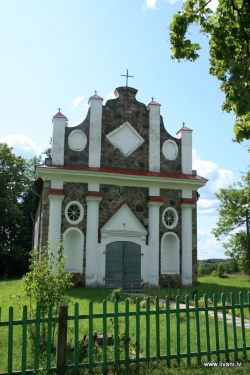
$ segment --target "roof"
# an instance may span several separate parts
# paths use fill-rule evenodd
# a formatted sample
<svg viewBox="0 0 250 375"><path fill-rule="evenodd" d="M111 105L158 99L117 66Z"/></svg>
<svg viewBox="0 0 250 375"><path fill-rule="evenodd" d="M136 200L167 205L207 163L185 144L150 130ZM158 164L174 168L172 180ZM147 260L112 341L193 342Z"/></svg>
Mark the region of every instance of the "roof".
<svg viewBox="0 0 250 375"><path fill-rule="evenodd" d="M121 169L115 168L102 168L82 166L70 166L52 165L48 165L42 164L44 165L40 165L37 167L48 169L74 170L85 171L89 171L100 172L120 174L133 175L155 177L159 177L175 179L181 179L196 180L209 181L205 178L197 175L189 174L178 173L168 172L158 172L138 170Z"/></svg>
<svg viewBox="0 0 250 375"><path fill-rule="evenodd" d="M63 118L67 120L68 121L67 117L65 116L59 111L56 115L53 116L53 120L55 118Z"/></svg>
<svg viewBox="0 0 250 375"><path fill-rule="evenodd" d="M182 131L184 130L185 131L192 131L192 129L185 127L187 126L182 126L182 128L175 134L177 134Z"/></svg>
<svg viewBox="0 0 250 375"><path fill-rule="evenodd" d="M156 105L160 106L162 105L158 103L153 100L147 105Z"/></svg>

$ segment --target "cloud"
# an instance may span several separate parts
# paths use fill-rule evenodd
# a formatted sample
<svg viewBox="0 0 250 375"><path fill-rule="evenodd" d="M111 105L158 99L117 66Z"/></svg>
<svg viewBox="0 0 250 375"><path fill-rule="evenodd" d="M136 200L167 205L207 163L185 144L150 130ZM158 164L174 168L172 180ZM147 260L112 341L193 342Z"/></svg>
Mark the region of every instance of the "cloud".
<svg viewBox="0 0 250 375"><path fill-rule="evenodd" d="M82 123L84 121L85 117L83 117L79 120L77 120L73 123L72 127L73 125L73 127L78 125Z"/></svg>
<svg viewBox="0 0 250 375"><path fill-rule="evenodd" d="M35 153L36 155L40 155L42 150L41 149L41 148L37 146L37 144L24 134L11 134L9 135L4 137L0 137L0 142L3 143L7 143L9 147L13 147L14 149L26 152L30 152L31 151Z"/></svg>
<svg viewBox="0 0 250 375"><path fill-rule="evenodd" d="M197 170L197 174L208 179L209 180L205 186L199 190L200 196L198 203L198 213L201 214L212 215L216 215L220 203L218 199L216 198L215 193L219 192L221 188L226 188L230 186L235 180L233 172L229 170L222 169L215 163L211 161L207 160L201 160L196 150L193 150L192 156L193 158L193 169Z"/></svg>
<svg viewBox="0 0 250 375"><path fill-rule="evenodd" d="M112 99L116 99L116 97L113 91L112 91L107 95L106 100Z"/></svg>
<svg viewBox="0 0 250 375"><path fill-rule="evenodd" d="M156 6L157 0L146 0L143 6L144 10L146 8L152 9L156 9L154 10L158 9Z"/></svg>
<svg viewBox="0 0 250 375"><path fill-rule="evenodd" d="M211 10L215 11L217 7L219 2L217 1L219 0L212 0L211 3L208 4L208 6Z"/></svg>
<svg viewBox="0 0 250 375"><path fill-rule="evenodd" d="M83 96L77 96L72 102L70 106L74 108L75 107L79 105L83 100L85 97L85 95L81 95Z"/></svg>
<svg viewBox="0 0 250 375"><path fill-rule="evenodd" d="M215 238L209 231L202 229L198 229L198 233L197 234L198 240L197 244L198 252L197 256L199 260L203 259L220 258L225 258L224 251L225 251L223 247L221 242L215 239Z"/></svg>

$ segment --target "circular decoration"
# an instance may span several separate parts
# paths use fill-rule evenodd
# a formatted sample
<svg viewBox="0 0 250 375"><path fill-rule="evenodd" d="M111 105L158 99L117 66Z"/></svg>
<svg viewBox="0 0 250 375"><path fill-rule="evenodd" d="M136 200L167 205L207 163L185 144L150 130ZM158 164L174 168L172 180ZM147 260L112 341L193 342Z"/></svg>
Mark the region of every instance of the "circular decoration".
<svg viewBox="0 0 250 375"><path fill-rule="evenodd" d="M165 158L169 160L175 160L177 158L178 154L178 147L175 141L171 140L166 140L168 141L165 141L162 147L162 152Z"/></svg>
<svg viewBox="0 0 250 375"><path fill-rule="evenodd" d="M174 208L170 207L165 209L162 215L162 219L163 223L164 224L166 228L170 229L174 228L177 224L178 220L178 216L177 212Z"/></svg>
<svg viewBox="0 0 250 375"><path fill-rule="evenodd" d="M79 202L75 201L68 203L65 209L65 215L68 222L72 224L77 224L81 221L82 221L84 214L84 210L82 206Z"/></svg>
<svg viewBox="0 0 250 375"><path fill-rule="evenodd" d="M80 130L75 130L71 132L68 139L68 143L71 150L76 151L83 151L86 146L87 142L87 138L85 134L85 133Z"/></svg>

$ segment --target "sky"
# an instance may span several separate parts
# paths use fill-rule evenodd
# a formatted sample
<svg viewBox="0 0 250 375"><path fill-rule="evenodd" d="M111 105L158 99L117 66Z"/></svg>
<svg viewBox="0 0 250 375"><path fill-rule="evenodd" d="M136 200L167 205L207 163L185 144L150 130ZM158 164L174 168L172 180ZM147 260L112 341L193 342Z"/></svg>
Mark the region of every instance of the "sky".
<svg viewBox="0 0 250 375"><path fill-rule="evenodd" d="M235 181L239 181L249 166L248 143L239 144L232 142L234 118L232 114L223 113L221 109L224 97L219 88L219 81L214 77L209 75L209 39L200 34L198 27L190 27L190 39L200 43L202 48L199 59L195 63L185 62L175 62L170 58L169 27L174 13L181 9L182 2L173 0L10 0L0 0L0 105L1 121L0 142L4 142L13 147L13 152L27 159L39 154L48 147L52 131L52 118L58 111L58 107L62 108L61 112L69 119L69 126L76 126L85 118L88 108L88 99L97 90L99 95L104 98L104 102L113 95L115 88L126 85L125 78L120 75L126 73L126 68L133 77L129 79L129 86L138 89L137 100L147 105L153 96L155 101L161 104L161 112L166 130L174 137L184 121L187 127L193 129L193 169L200 175L209 179L207 185L199 190L200 196L198 203L198 259L224 258L224 250L221 242L215 240L211 232L219 218L218 213L219 202L214 194L221 188L227 188ZM214 0L212 7L217 7Z"/></svg>

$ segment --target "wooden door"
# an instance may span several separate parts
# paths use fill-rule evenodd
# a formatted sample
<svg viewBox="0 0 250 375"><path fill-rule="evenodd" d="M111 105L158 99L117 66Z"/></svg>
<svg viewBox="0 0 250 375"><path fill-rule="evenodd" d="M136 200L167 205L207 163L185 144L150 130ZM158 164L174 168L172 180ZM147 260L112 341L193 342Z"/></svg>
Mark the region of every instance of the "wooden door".
<svg viewBox="0 0 250 375"><path fill-rule="evenodd" d="M111 243L106 246L106 266L105 287L114 289L116 288L131 289L136 289L140 288L141 282L141 246L135 243L127 241L118 241Z"/></svg>

